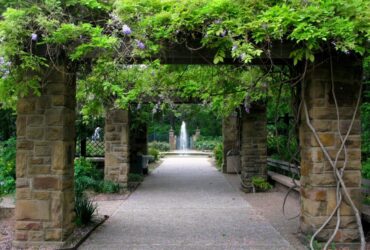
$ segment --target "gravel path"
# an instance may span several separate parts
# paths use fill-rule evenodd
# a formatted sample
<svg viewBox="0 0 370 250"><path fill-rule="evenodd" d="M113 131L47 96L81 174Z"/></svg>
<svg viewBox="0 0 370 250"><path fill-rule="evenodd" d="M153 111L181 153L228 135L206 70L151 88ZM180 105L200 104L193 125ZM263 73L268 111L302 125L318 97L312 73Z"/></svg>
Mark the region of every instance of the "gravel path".
<svg viewBox="0 0 370 250"><path fill-rule="evenodd" d="M299 194L295 193L291 193L286 202L285 207L285 217L282 211L282 207L286 193L286 190L281 190L276 189L265 193L245 193L240 191L242 196L258 213L269 221L276 230L298 250L303 250L307 249L298 238L299 236L299 217L296 216L300 213ZM238 175L225 175L230 184L238 191L240 187L240 181Z"/></svg>
<svg viewBox="0 0 370 250"><path fill-rule="evenodd" d="M238 190L234 188L226 178L213 167L207 158L203 157L194 158L186 157L178 158L174 157L165 159L164 163L151 174L131 197L120 205L108 221L98 228L82 246L80 249L202 249L296 249L290 243L281 236L273 226L254 209Z"/></svg>

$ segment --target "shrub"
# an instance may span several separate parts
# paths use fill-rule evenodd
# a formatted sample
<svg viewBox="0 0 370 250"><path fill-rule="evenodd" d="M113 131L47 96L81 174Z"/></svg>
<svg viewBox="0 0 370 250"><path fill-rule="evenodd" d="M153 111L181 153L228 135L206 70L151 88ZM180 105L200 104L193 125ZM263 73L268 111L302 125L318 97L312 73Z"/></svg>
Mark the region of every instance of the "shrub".
<svg viewBox="0 0 370 250"><path fill-rule="evenodd" d="M288 143L288 137L285 135L275 135L273 131L269 131L267 137L267 148L268 156L269 154L272 158L286 161L290 161L293 153L297 151L299 146L298 145L296 137L292 137ZM271 127L268 128L271 129Z"/></svg>
<svg viewBox="0 0 370 250"><path fill-rule="evenodd" d="M364 196L363 202L362 203L368 206L370 206L370 196Z"/></svg>
<svg viewBox="0 0 370 250"><path fill-rule="evenodd" d="M87 225L92 220L95 212L97 208L97 205L92 202L86 195L82 194L83 195L76 195L75 200L76 226Z"/></svg>
<svg viewBox="0 0 370 250"><path fill-rule="evenodd" d="M216 164L218 169L221 169L223 161L223 145L222 143L218 143L214 148L214 155L216 160Z"/></svg>
<svg viewBox="0 0 370 250"><path fill-rule="evenodd" d="M153 148L149 148L148 151L149 155L152 155L153 156L155 161L157 161L159 158L159 151L157 149Z"/></svg>
<svg viewBox="0 0 370 250"><path fill-rule="evenodd" d="M95 192L102 193L115 193L119 192L120 188L119 184L117 183L112 182L112 181L103 180L101 181L97 181L93 187Z"/></svg>
<svg viewBox="0 0 370 250"><path fill-rule="evenodd" d="M370 159L369 157L366 161L362 162L362 174L363 178L370 179Z"/></svg>
<svg viewBox="0 0 370 250"><path fill-rule="evenodd" d="M170 150L170 146L168 142L164 142L155 141L148 143L149 148L152 148L158 150L160 152L165 152Z"/></svg>
<svg viewBox="0 0 370 250"><path fill-rule="evenodd" d="M0 144L0 196L4 195L5 194L13 193L15 190L15 180L16 176L15 172L16 162L16 138L13 137L5 141Z"/></svg>
<svg viewBox="0 0 370 250"><path fill-rule="evenodd" d="M196 141L195 140L194 145L197 150L214 150L217 145L222 142L222 138L220 137L201 137Z"/></svg>
<svg viewBox="0 0 370 250"><path fill-rule="evenodd" d="M272 185L267 182L264 178L257 176L253 176L252 179L252 184L257 191L267 191L271 189L272 189Z"/></svg>
<svg viewBox="0 0 370 250"><path fill-rule="evenodd" d="M141 174L130 173L129 175L128 173L128 182L142 182L144 179L143 175Z"/></svg>
<svg viewBox="0 0 370 250"><path fill-rule="evenodd" d="M85 190L90 189L94 190L95 192L102 193L115 193L119 192L120 188L119 184L109 181L103 180L103 175L102 171L98 170L91 162L83 158L75 159L75 190L76 196L82 195Z"/></svg>
<svg viewBox="0 0 370 250"><path fill-rule="evenodd" d="M103 176L102 172L97 169L91 162L86 159L82 157L75 160L75 172L74 174L75 178L85 177L89 177L93 179L101 179L104 177Z"/></svg>
<svg viewBox="0 0 370 250"><path fill-rule="evenodd" d="M90 177L86 176L82 176L78 178L75 178L75 190L76 196L81 195L82 195L85 190L90 189L94 189L94 187L96 184L96 180L95 180Z"/></svg>

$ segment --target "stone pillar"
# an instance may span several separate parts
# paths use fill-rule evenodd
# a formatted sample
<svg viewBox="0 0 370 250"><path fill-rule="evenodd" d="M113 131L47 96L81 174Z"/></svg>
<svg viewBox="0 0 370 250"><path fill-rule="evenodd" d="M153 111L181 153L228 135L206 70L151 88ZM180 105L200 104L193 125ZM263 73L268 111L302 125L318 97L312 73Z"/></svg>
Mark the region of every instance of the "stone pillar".
<svg viewBox="0 0 370 250"><path fill-rule="evenodd" d="M323 224L336 205L336 184L333 170L318 144L312 132L306 124L306 117L302 110L300 130L301 162L301 230L306 235L310 235ZM310 120L315 129L321 141L328 151L333 161L341 144L338 130L337 117L331 85L331 71L329 63L319 65L308 70L305 80L304 97L306 101ZM361 81L361 64L341 58L333 60L333 71L336 96L340 113L339 127L343 136L347 133L354 111L355 104L357 100ZM346 144L348 152L348 161L344 175L344 181L353 200L359 209L361 202L361 124L358 110L350 135ZM355 216L348 203L344 200L341 205L341 226L334 239L336 246L341 243L359 241L359 234L356 228ZM332 220L318 236L317 240L326 241L334 230L336 221ZM344 167L344 152L339 155L338 168Z"/></svg>
<svg viewBox="0 0 370 250"><path fill-rule="evenodd" d="M239 125L238 116L236 112L235 113L229 116L224 118L222 123L223 145L223 161L222 172L225 173L235 173L235 171L236 170L232 171L233 167L228 168L227 163L227 153L231 150L239 152L240 148L240 136ZM240 166L238 166L239 170Z"/></svg>
<svg viewBox="0 0 370 250"><path fill-rule="evenodd" d="M257 176L267 179L267 128L266 109L264 105L254 104L250 110L250 113L246 113L243 108L241 127L241 167L242 185L242 189L246 192L252 192L251 178Z"/></svg>
<svg viewBox="0 0 370 250"><path fill-rule="evenodd" d="M75 78L62 72L67 70L61 66L57 70L51 68L44 85L40 90L41 94L38 96L31 94L18 100L17 109L17 127L16 182L15 237L13 244L13 248L32 248L39 249L60 247L74 229L74 174L75 132Z"/></svg>
<svg viewBox="0 0 370 250"><path fill-rule="evenodd" d="M105 170L105 179L118 183L122 186L127 186L127 178L129 170L129 116L128 111L119 109L106 110L105 127Z"/></svg>
<svg viewBox="0 0 370 250"><path fill-rule="evenodd" d="M172 126L169 132L169 139L170 149L171 151L176 150L176 137L173 129Z"/></svg>

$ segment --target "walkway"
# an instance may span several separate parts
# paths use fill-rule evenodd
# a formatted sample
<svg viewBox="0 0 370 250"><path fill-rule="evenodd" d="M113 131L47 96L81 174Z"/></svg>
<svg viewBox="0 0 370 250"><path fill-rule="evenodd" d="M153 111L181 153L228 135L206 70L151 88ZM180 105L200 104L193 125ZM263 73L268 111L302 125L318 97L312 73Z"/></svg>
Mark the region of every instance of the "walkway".
<svg viewBox="0 0 370 250"><path fill-rule="evenodd" d="M195 249L209 250L224 249L293 249L287 241L262 217L243 199L239 192L232 187L221 173L211 166L208 159L204 157L193 158L187 157L176 158L172 157L165 160L163 164L152 173L129 199L122 204L109 220L105 223L82 245L81 249L159 249L167 250L182 249L186 250Z"/></svg>

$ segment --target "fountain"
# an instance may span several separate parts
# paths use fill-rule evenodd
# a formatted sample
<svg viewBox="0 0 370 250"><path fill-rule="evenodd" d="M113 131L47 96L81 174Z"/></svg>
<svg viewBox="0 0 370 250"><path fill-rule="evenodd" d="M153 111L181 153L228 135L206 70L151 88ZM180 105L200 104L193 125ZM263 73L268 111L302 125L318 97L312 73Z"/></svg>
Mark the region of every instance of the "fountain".
<svg viewBox="0 0 370 250"><path fill-rule="evenodd" d="M179 157L210 157L212 156L212 152L206 152L194 150L189 150L189 140L188 135L186 129L186 124L183 120L180 131L180 136L176 137L172 128L170 129L169 134L169 142L174 146L172 147L178 149L176 150L162 153L166 156ZM200 131L198 128L194 137L198 138L200 135Z"/></svg>
<svg viewBox="0 0 370 250"><path fill-rule="evenodd" d="M186 151L188 148L188 141L186 127L186 123L183 121L181 126L180 135L179 149L183 151Z"/></svg>

